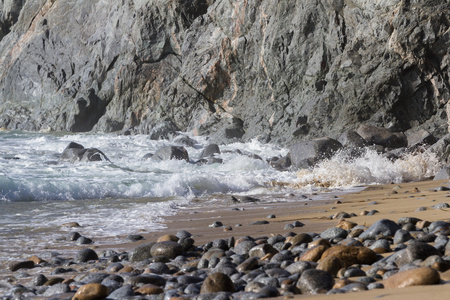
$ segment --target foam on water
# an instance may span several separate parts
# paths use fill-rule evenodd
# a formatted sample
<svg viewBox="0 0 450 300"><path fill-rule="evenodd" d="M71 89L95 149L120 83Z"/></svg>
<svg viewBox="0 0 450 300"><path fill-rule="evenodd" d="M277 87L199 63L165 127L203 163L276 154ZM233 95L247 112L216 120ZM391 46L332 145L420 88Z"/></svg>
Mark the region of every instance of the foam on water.
<svg viewBox="0 0 450 300"><path fill-rule="evenodd" d="M419 180L434 175L438 167L437 160L433 155L425 152L406 156L394 162L373 151L367 150L357 158L350 157L343 152L309 170L298 172L279 172L266 163L270 157L287 155L287 150L268 144L262 144L256 141L221 146L223 164L199 165L175 160L158 162L140 159L147 153L153 153L160 147L172 144L168 141L152 141L146 135L122 136L111 134L53 134L10 132L0 132L0 260L11 259L27 247L31 249L50 247L62 243L57 238L71 230L59 227L62 223L77 222L84 226L76 230L91 238L99 237L119 240L118 236L147 231L162 229L161 221L166 216L174 214L180 209L190 204L193 198L209 199L197 205L208 205L208 201L222 201L226 197L214 195L232 194L245 195L269 194L268 201L287 201L285 195L291 192L302 193L325 191L323 187L347 189L356 185ZM56 161L69 142L75 142L102 150L110 160L100 162L47 164ZM193 137L198 143L193 147L186 147L192 162L197 160L208 141L202 137ZM263 159L253 158L254 153Z"/></svg>

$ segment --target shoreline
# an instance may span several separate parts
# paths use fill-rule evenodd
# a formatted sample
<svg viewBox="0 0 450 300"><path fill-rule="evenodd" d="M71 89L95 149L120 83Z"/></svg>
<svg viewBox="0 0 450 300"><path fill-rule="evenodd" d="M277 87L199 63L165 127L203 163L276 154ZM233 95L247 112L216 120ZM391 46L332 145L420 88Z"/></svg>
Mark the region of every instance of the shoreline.
<svg viewBox="0 0 450 300"><path fill-rule="evenodd" d="M380 219L389 219L395 222L401 217L416 217L431 222L440 220L449 221L448 211L444 209L433 209L433 205L450 201L450 191L446 190L436 191L438 187L449 184L448 180L433 181L432 180L408 183L368 186L363 190L346 194L334 195L329 193L329 200L302 200L298 202L290 201L283 202L234 204L229 206L199 207L186 207L182 209L175 215L163 218L167 228L143 234L144 240L126 243L110 245L106 244L96 245L76 246L71 249L91 248L98 252L106 250L130 251L140 245L152 242L156 242L159 237L166 235L174 235L182 229L192 233L196 246L218 239L228 239L232 237L236 239L247 236L257 237L269 237L279 234L283 235L289 232L297 234L304 233L320 233L329 228L337 226L339 220L330 217L337 213L344 212L356 215L346 220L368 227ZM437 286L424 286L390 290L384 289L345 294L346 299L359 299L365 297L392 299L399 299L407 296L417 300L420 295L427 295L432 291L433 295L445 295L450 289L450 285L439 285ZM344 295L293 295L294 299L337 299ZM291 224L296 221L301 221L305 226L285 229L286 224ZM220 227L211 227L212 222L221 221L224 226L230 226L227 231ZM378 210L375 215L361 215L362 211ZM250 225L256 221L267 221L269 224L257 225ZM0 279L0 283L16 273L11 272ZM441 279L450 280L450 275L441 275ZM33 268L30 273L39 273L39 268ZM415 211L420 207L427 207L425 211ZM57 249L63 253L65 249ZM267 217L274 214L274 218ZM282 295L276 299L283 299ZM19 283L27 280L18 280Z"/></svg>

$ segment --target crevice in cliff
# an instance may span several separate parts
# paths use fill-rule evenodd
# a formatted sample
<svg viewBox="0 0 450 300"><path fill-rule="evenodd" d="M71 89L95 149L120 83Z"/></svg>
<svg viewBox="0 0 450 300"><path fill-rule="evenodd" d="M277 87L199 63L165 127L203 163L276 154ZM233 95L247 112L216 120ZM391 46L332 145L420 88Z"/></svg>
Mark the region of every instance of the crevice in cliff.
<svg viewBox="0 0 450 300"><path fill-rule="evenodd" d="M208 105L209 109L212 113L216 113L217 111L215 107L215 102L210 99L202 92L196 88L185 78L180 74L179 75L180 79L189 87L202 97ZM216 106L225 112L225 109L219 105Z"/></svg>

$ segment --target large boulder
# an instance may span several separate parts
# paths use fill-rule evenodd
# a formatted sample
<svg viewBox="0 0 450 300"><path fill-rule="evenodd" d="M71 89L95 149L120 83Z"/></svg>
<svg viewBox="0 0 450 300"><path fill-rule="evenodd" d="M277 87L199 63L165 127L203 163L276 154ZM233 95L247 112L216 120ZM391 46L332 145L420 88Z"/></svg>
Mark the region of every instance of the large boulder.
<svg viewBox="0 0 450 300"><path fill-rule="evenodd" d="M85 148L81 145L77 143L71 142L64 150L59 159L60 162L81 162L104 161L110 161L103 152L98 149L94 148Z"/></svg>
<svg viewBox="0 0 450 300"><path fill-rule="evenodd" d="M335 153L342 148L342 144L333 139L329 138L320 138L310 141L302 142L294 144L289 148L290 152L290 157L292 165L293 166L300 169L312 167L313 165L317 163L321 160L329 158Z"/></svg>
<svg viewBox="0 0 450 300"><path fill-rule="evenodd" d="M389 148L396 148L407 147L408 143L405 133L396 132L392 132L385 128L373 126L371 125L363 124L358 127L357 132L369 145L378 145Z"/></svg>

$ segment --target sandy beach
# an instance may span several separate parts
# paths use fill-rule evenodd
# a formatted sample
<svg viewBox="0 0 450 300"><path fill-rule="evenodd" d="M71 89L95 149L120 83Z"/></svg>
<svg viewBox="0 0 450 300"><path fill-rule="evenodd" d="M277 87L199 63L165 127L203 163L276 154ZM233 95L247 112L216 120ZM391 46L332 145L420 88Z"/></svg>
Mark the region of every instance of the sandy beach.
<svg viewBox="0 0 450 300"><path fill-rule="evenodd" d="M107 249L114 249L120 251L129 251L141 244L156 242L158 238L164 235L174 235L181 229L191 232L196 245L200 245L209 241L233 237L237 239L244 236L261 237L268 237L279 234L284 236L287 232L302 233L320 233L329 228L337 226L339 220L331 217L339 212L344 212L357 215L346 220L362 225L369 226L381 219L389 219L396 222L401 217L414 217L431 222L440 220L449 221L449 210L432 208L436 204L449 202L450 192L440 187L448 185L448 180L441 181L428 181L374 186L370 186L361 191L342 195L328 194L329 200L306 201L302 199L297 201L266 203L242 203L225 206L218 206L200 209L196 207L182 209L179 214L167 218L165 222L167 229L143 235L146 238L142 241L117 245L93 245L92 249L98 252ZM291 298L298 299L363 299L401 299L408 297L413 300L425 298L431 299L445 299L450 291L450 285L446 284L429 286L421 286L391 289L381 289L352 293L333 295L309 295L281 296L276 299L283 299ZM286 224L291 224L296 221L300 221L305 226L285 229ZM440 273L441 281L450 280L450 271ZM229 228L209 226L216 221L220 221ZM250 225L254 222L264 220L269 221L264 225ZM364 214L374 209L379 212L370 216ZM421 212L416 210L422 206ZM40 268L35 268L33 273Z"/></svg>
<svg viewBox="0 0 450 300"><path fill-rule="evenodd" d="M329 218L338 212L354 213L358 216L347 219L360 225L370 226L378 220L386 218L395 221L402 217L414 217L431 222L440 220L449 221L450 209L435 209L431 206L441 203L449 203L450 191L436 191L439 187L448 185L448 179L439 181L427 181L374 186L370 186L360 192L343 195L336 199L312 202L286 203L277 203L270 205L263 205L253 204L244 206L245 210L235 211L230 208L213 208L203 211L187 210L180 214L167 219L167 230L146 236L146 241L155 239L163 234L174 234L182 228L192 233L197 244L220 238L239 237L248 235L254 237L281 234L291 231L296 233L321 232L326 229L337 225L339 221ZM318 295L310 296L300 295L293 297L297 299L364 299L403 299L407 297L412 300L419 299L446 299L450 291L450 285L446 285L411 287L396 289L384 289L336 295ZM208 226L215 221L220 221L225 225L232 226L233 231L226 231L222 228L212 228ZM285 231L284 226L295 221L300 221L306 225ZM271 223L265 225L250 225L253 221L267 220ZM360 215L364 211L376 210L380 212L372 216ZM450 280L450 274L441 274L441 279ZM268 214L274 214L276 219L267 219ZM427 207L426 211L415 211L420 207ZM243 226L236 227L236 223Z"/></svg>

